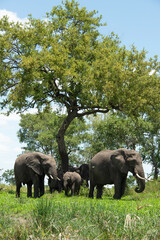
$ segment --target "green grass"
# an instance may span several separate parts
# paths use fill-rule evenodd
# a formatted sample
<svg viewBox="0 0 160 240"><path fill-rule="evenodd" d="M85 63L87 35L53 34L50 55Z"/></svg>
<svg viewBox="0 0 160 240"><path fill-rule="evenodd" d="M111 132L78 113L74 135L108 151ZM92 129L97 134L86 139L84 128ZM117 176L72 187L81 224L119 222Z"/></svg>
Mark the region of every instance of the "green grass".
<svg viewBox="0 0 160 240"><path fill-rule="evenodd" d="M0 191L0 239L15 240L50 239L64 239L62 240L73 239L90 240L117 239L130 240L135 239L139 240L160 239L160 183L156 182L147 184L145 191L141 194L137 194L130 190L128 195L124 196L121 200L115 200L112 198L113 190L105 190L102 200L92 199L87 198L88 190L84 189L81 189L80 196L70 197L66 197L63 191L61 194L55 193L51 195L47 192L44 196L38 199L30 198L26 198L26 188L22 189L20 198L15 197L15 187L9 187L4 190Z"/></svg>

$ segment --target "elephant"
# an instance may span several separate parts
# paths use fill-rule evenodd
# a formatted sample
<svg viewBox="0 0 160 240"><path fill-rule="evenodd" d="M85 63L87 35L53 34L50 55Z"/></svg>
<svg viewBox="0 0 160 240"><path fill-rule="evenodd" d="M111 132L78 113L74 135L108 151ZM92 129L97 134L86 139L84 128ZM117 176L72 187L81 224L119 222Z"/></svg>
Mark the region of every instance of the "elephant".
<svg viewBox="0 0 160 240"><path fill-rule="evenodd" d="M81 176L76 172L66 172L63 176L63 181L65 193L66 196L68 196L68 193L71 189L71 196L73 196L77 194L78 196L79 194L79 193L81 182Z"/></svg>
<svg viewBox="0 0 160 240"><path fill-rule="evenodd" d="M61 169L57 169L57 179L55 185L53 182L50 176L48 180L48 184L50 191L50 193L53 193L56 189L59 193L64 189L63 186L63 170Z"/></svg>
<svg viewBox="0 0 160 240"><path fill-rule="evenodd" d="M87 164L82 164L78 169L78 171L77 171L80 175L82 179L82 181L85 180L86 181L86 185L88 188L89 174L89 165Z"/></svg>
<svg viewBox="0 0 160 240"><path fill-rule="evenodd" d="M145 179L144 172L142 164L142 160L140 154L134 150L130 150L122 148L115 150L103 150L99 152L94 156L90 162L89 167L90 186L89 197L93 199L94 189L95 185L97 188L97 198L101 198L102 196L102 190L104 185L107 184L114 184L115 191L114 198L115 199L121 199L124 193L125 189L126 180L128 172L130 171L136 178L138 185L135 189L136 192L139 193L143 192L145 188Z"/></svg>
<svg viewBox="0 0 160 240"><path fill-rule="evenodd" d="M77 172L77 169L79 168L69 165L68 168L68 172Z"/></svg>
<svg viewBox="0 0 160 240"><path fill-rule="evenodd" d="M34 198L41 197L44 193L44 178L46 174L51 179L53 187L56 182L57 178L57 176L56 163L53 157L49 155L46 155L42 153L38 152L28 152L19 156L16 160L14 165L14 169L16 184L16 197L20 197L20 188L23 182L23 184L27 184L27 197L32 197L32 183L34 186Z"/></svg>

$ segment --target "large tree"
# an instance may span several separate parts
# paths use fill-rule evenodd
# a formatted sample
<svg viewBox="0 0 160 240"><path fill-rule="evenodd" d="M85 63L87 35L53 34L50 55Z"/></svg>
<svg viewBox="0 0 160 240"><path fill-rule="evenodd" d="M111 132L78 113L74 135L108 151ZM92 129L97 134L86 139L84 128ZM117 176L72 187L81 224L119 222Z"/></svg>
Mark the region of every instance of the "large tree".
<svg viewBox="0 0 160 240"><path fill-rule="evenodd" d="M105 114L99 114L95 117L89 117L90 134L89 135L87 141L88 145L85 149L86 159L90 159L98 152L104 149L112 149L123 148L132 149L136 150L141 148L145 141L144 137L145 133L148 133L150 129L150 124L147 120L142 118L143 117L132 118L120 112L114 111L110 111L109 113Z"/></svg>
<svg viewBox="0 0 160 240"><path fill-rule="evenodd" d="M5 170L2 175L2 180L3 178L5 182L9 184L14 184L15 186L15 180L14 169L9 169L11 170L7 169L9 170Z"/></svg>
<svg viewBox="0 0 160 240"><path fill-rule="evenodd" d="M102 36L99 31L102 17L98 17L96 11L87 12L86 8L80 8L78 3L73 0L71 1L66 0L63 4L53 8L50 13L47 13L45 20L35 19L30 16L25 24L9 22L6 16L0 20L0 80L1 108L8 107L9 111L23 111L29 108L37 107L39 110L50 104L56 103L60 107L65 107L67 115L57 133L57 141L63 169L67 171L68 165L68 155L66 149L64 137L66 130L74 118L96 113L101 112L107 113L111 109L119 110L132 115L137 116L139 112L159 111L160 83L157 74L158 70L158 66L157 58L147 60L145 51L138 52L133 46L131 51L122 46L117 37L113 33L109 36ZM149 74L153 69L156 71L153 75Z"/></svg>
<svg viewBox="0 0 160 240"><path fill-rule="evenodd" d="M66 116L65 114L58 114L57 112L53 112L48 109L46 112L46 110L41 113L29 114L31 113L23 114L21 116L20 122L19 124L20 128L18 134L19 141L26 144L23 149L31 151L38 151L42 152L46 154L50 154L54 156L57 163L59 165L61 164L56 139L56 135ZM84 119L75 118L71 123L66 132L65 138L66 150L70 160L70 164L78 164L82 157L81 154L82 143L85 143L85 139L87 138L87 134L88 124L85 123Z"/></svg>
<svg viewBox="0 0 160 240"><path fill-rule="evenodd" d="M159 116L153 118L153 117L145 115L134 119L127 116L121 113L113 112L109 112L111 113L103 115L99 115L96 117L91 117L90 120L91 134L88 142L89 146L85 151L88 155L89 159L96 153L103 149L112 149L123 148L134 149L138 150L141 154L144 162L151 164L153 173L155 179L158 179L158 175L160 167L160 120Z"/></svg>

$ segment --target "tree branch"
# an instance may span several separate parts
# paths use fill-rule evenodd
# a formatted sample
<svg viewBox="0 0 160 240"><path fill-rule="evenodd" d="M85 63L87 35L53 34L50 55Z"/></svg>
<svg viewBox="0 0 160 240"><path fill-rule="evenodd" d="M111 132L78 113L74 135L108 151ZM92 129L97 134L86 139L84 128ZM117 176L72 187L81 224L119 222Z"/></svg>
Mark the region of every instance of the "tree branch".
<svg viewBox="0 0 160 240"><path fill-rule="evenodd" d="M89 110L81 113L77 113L77 117L83 117L83 116L97 113L108 113L110 109L104 109L106 110L100 109L95 109L93 110Z"/></svg>

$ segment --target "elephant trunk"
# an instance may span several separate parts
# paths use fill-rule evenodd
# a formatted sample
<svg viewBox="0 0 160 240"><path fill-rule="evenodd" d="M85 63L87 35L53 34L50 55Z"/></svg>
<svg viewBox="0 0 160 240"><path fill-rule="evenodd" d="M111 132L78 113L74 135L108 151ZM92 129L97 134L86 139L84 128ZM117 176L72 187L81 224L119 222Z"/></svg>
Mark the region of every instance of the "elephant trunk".
<svg viewBox="0 0 160 240"><path fill-rule="evenodd" d="M142 166L138 168L135 168L135 175L138 186L138 187L135 188L135 191L138 193L140 193L144 191L145 187L145 177L143 167Z"/></svg>

